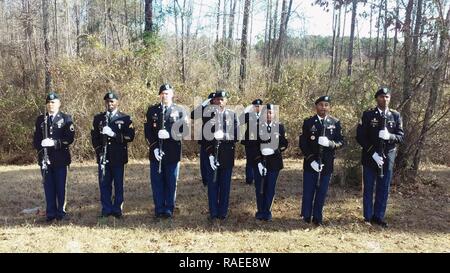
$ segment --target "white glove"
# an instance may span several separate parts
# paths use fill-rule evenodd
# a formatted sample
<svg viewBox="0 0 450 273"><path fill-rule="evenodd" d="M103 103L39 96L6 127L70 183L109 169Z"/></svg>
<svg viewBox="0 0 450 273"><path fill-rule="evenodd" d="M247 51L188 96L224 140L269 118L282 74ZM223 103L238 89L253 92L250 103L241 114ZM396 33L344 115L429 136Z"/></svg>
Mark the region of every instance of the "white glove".
<svg viewBox="0 0 450 273"><path fill-rule="evenodd" d="M44 147L51 147L55 146L55 141L53 139L47 138L45 140L44 138L41 142L41 146Z"/></svg>
<svg viewBox="0 0 450 273"><path fill-rule="evenodd" d="M158 138L163 139L169 139L170 137L170 135L168 131L164 129L160 130L158 132Z"/></svg>
<svg viewBox="0 0 450 273"><path fill-rule="evenodd" d="M324 165L325 164L321 164L319 167L319 163L317 161L313 161L311 164L311 168L312 167L314 171L319 172L321 172Z"/></svg>
<svg viewBox="0 0 450 273"><path fill-rule="evenodd" d="M222 130L217 130L219 131L214 132L214 138L217 140L222 140L224 138L224 134Z"/></svg>
<svg viewBox="0 0 450 273"><path fill-rule="evenodd" d="M244 109L244 113L248 113L252 110L253 106L254 105L250 105L248 106Z"/></svg>
<svg viewBox="0 0 450 273"><path fill-rule="evenodd" d="M271 148L265 148L261 149L261 154L264 156L269 156L274 154L274 150Z"/></svg>
<svg viewBox="0 0 450 273"><path fill-rule="evenodd" d="M265 176L267 174L267 170L263 165L262 163L258 163L258 166L259 172L261 176Z"/></svg>
<svg viewBox="0 0 450 273"><path fill-rule="evenodd" d="M384 140L388 140L390 139L390 135L391 135L387 129L385 127L384 129L379 131L379 138L383 139Z"/></svg>
<svg viewBox="0 0 450 273"><path fill-rule="evenodd" d="M163 157L165 154L162 150L161 153L159 148L156 148L154 151L154 155L157 161L161 161Z"/></svg>
<svg viewBox="0 0 450 273"><path fill-rule="evenodd" d="M105 134L109 136L110 137L114 137L115 135L115 134L109 126L105 126L104 128L103 126L102 133L103 134Z"/></svg>
<svg viewBox="0 0 450 273"><path fill-rule="evenodd" d="M215 171L218 167L220 165L217 161L217 164L216 164L214 156L210 155L209 158L211 168Z"/></svg>
<svg viewBox="0 0 450 273"><path fill-rule="evenodd" d="M377 153L375 152L372 156L372 157L377 164L380 168L383 166L384 162L383 157L382 157Z"/></svg>
<svg viewBox="0 0 450 273"><path fill-rule="evenodd" d="M203 101L201 105L204 107L208 105L210 103L211 99L205 99L207 100Z"/></svg>
<svg viewBox="0 0 450 273"><path fill-rule="evenodd" d="M320 136L318 140L318 144L325 147L329 147L330 145L330 140L325 136Z"/></svg>

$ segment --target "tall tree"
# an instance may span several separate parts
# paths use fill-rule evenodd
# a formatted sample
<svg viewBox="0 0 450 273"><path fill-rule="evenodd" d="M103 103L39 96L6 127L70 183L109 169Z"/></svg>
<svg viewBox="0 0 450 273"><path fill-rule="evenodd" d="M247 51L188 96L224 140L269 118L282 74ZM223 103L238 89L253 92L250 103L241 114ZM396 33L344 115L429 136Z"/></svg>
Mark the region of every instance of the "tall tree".
<svg viewBox="0 0 450 273"><path fill-rule="evenodd" d="M403 80L402 103L403 107L402 111L403 121L403 125L405 132L405 141L399 148L396 162L397 170L401 175L399 176L406 180L407 178L407 174L406 170L410 167L410 157L407 150L410 142L411 142L411 137L408 131L410 127L411 113L411 100L412 94L411 90L412 86L412 61L411 54L412 34L411 29L412 15L414 0L408 0L406 8L403 28L404 44L403 42L404 61Z"/></svg>
<svg viewBox="0 0 450 273"><path fill-rule="evenodd" d="M144 31L147 33L151 33L154 31L153 20L153 0L145 0L145 26Z"/></svg>
<svg viewBox="0 0 450 273"><path fill-rule="evenodd" d="M388 45L388 28L389 24L388 15L388 1L386 0L384 2L384 18L383 23L384 21L383 28L384 37L383 52L383 71L386 75L387 71L387 65Z"/></svg>
<svg viewBox="0 0 450 273"><path fill-rule="evenodd" d="M218 0L217 10L217 14L216 19L217 17L216 24L216 43L220 42L219 41L219 37L220 21L220 14L221 0Z"/></svg>
<svg viewBox="0 0 450 273"><path fill-rule="evenodd" d="M444 71L448 60L450 20L450 7L446 14L445 21L443 17L441 17L437 25L440 33L440 39L438 51L436 55L436 61L433 67L432 80L429 89L429 97L424 119L419 137L418 144L415 148L413 160L413 176L416 176L420 165L422 152L425 144L428 132L433 125L431 121L436 111L439 94L442 93L442 80ZM442 3L439 8L442 8ZM440 12L442 15L443 11Z"/></svg>
<svg viewBox="0 0 450 273"><path fill-rule="evenodd" d="M419 43L421 34L420 34L422 26L422 10L423 4L422 0L417 0L416 14L415 18L414 31L412 42L412 46L411 50L412 50L411 54L412 60L412 65L414 70L417 70L419 53Z"/></svg>
<svg viewBox="0 0 450 273"><path fill-rule="evenodd" d="M244 5L243 25L242 27L241 46L240 61L241 59L240 65L239 91L244 92L245 90L245 85L247 74L247 42L248 38L247 36L248 32L249 18L249 14L251 1L249 0L245 0Z"/></svg>
<svg viewBox="0 0 450 273"><path fill-rule="evenodd" d="M237 0L230 0L230 15L228 32L227 45L227 52L226 57L227 55L226 64L226 72L225 70L226 79L228 79L230 75L231 67L232 62L234 54L232 53L234 52L233 47L233 40L234 22L236 6Z"/></svg>
<svg viewBox="0 0 450 273"><path fill-rule="evenodd" d="M284 45L287 38L287 28L291 10L293 0L290 0L289 5L287 4L287 0L283 0L282 7L281 19L280 24L280 29L278 39L275 50L274 57L276 60L276 64L274 72L274 82L279 82L281 78L281 65L282 65Z"/></svg>
<svg viewBox="0 0 450 273"><path fill-rule="evenodd" d="M75 1L74 6L75 19L76 35L76 55L79 56L80 56L80 7L78 3L76 2Z"/></svg>
<svg viewBox="0 0 450 273"><path fill-rule="evenodd" d="M49 15L48 4L48 0L42 0L42 16L43 30L44 52L44 58L45 80L45 93L49 93L51 89L51 77L49 59L50 46L49 42L48 31L48 21Z"/></svg>
<svg viewBox="0 0 450 273"><path fill-rule="evenodd" d="M352 3L352 9L351 28L350 39L349 44L349 48L348 63L347 76L351 76L352 74L353 56L353 52L355 33L356 16L357 12L357 0L353 0Z"/></svg>

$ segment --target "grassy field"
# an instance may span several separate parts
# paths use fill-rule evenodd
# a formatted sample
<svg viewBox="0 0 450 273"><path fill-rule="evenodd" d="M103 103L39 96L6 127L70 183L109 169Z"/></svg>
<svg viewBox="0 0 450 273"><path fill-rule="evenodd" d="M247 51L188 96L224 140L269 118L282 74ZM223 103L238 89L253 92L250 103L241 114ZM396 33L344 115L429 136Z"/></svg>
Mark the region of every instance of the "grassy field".
<svg viewBox="0 0 450 273"><path fill-rule="evenodd" d="M207 220L207 201L206 190L201 184L197 161L184 160L182 164L177 192L177 206L174 220L154 220L147 161L134 161L127 166L125 191L124 218L120 220L113 218L99 221L97 217L100 211L99 191L95 163L74 164L70 171L67 190L67 209L73 218L68 222L49 224L44 223L42 214L22 214L24 208L45 207L40 175L37 166L0 166L0 252L450 252L450 205L449 182L450 168L443 166L428 167L421 170L422 182L409 187L392 187L386 220L391 224L387 230L365 224L362 220L362 204L361 191L357 189L344 189L335 184L331 184L324 212L324 226L315 227L299 220L302 181L301 176L301 161L288 160L279 178L273 210L274 222L259 222L254 219L255 205L254 187L244 184L244 161L237 161L232 181L229 219L224 222L211 225Z"/></svg>

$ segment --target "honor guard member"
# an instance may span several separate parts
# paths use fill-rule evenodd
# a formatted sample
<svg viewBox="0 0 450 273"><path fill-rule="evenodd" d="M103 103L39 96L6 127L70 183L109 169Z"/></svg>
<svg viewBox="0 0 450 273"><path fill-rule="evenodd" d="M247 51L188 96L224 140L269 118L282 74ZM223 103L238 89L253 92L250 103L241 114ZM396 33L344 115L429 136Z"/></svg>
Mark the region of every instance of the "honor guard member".
<svg viewBox="0 0 450 273"><path fill-rule="evenodd" d="M128 160L128 143L134 141L135 133L130 115L124 113L119 111L119 97L114 91L110 91L105 94L104 99L106 111L96 115L93 120L93 128L91 131L91 136L92 144L95 150L98 166L98 171L100 194L102 208L101 213L101 217L108 217L112 215L117 218L122 218L122 208L124 200L124 189L123 185L124 175L124 167ZM112 190L114 184L114 195ZM112 194L114 197L112 202Z"/></svg>
<svg viewBox="0 0 450 273"><path fill-rule="evenodd" d="M181 143L182 137L189 133L187 126L187 118L183 108L173 103L174 91L172 87L168 84L164 84L159 88L160 103L149 107L146 116L147 120L144 126L145 132L145 136L149 144L150 176L156 218L172 218L174 212L176 197L176 189L179 171L181 156Z"/></svg>
<svg viewBox="0 0 450 273"><path fill-rule="evenodd" d="M299 141L300 148L304 155L303 174L303 191L301 215L306 223L310 223L312 218L313 223L321 226L323 218L322 213L330 179L332 175L335 155L335 151L343 146L343 137L341 131L341 125L339 120L329 115L331 100L329 96L322 96L315 101L316 115L304 120Z"/></svg>
<svg viewBox="0 0 450 273"><path fill-rule="evenodd" d="M254 161L255 157L259 154L259 149L256 137L259 127L259 121L260 113L263 102L261 99L257 99L252 102L252 104L246 108L240 118L240 123L246 125L246 129L245 133L244 138L240 143L245 146L246 162L245 174L246 176L246 184L252 185L254 178L255 180L254 171L255 166L256 168L256 164Z"/></svg>
<svg viewBox="0 0 450 273"><path fill-rule="evenodd" d="M35 128L33 142L34 146L38 153L38 163L41 169L43 180L46 203L46 221L51 223L54 219L61 220L68 220L69 218L65 210L65 197L67 170L71 162L69 147L74 141L74 126L71 116L60 111L61 102L58 93L52 92L46 96L46 113L38 117L35 123Z"/></svg>
<svg viewBox="0 0 450 273"><path fill-rule="evenodd" d="M217 219L225 220L228 213L229 197L231 182L232 171L234 166L235 150L235 144L238 140L238 127L239 125L236 113L226 108L228 93L222 90L218 90L215 94L212 103L215 107L213 107L212 112L207 112L203 115L211 117L205 125L204 132L206 140L206 150L209 158L208 179L208 186L209 220L214 221Z"/></svg>
<svg viewBox="0 0 450 273"><path fill-rule="evenodd" d="M213 92L209 94L207 99L200 105L195 109L191 112L191 120L200 119L202 120L202 130L201 135L202 139L197 141L200 146L200 168L203 186L204 185L206 188L207 184L207 168L209 168L209 161L208 156L206 152L205 146L206 143L204 139L203 132L203 127L205 123L207 120L207 118L203 117L203 113L205 108L211 105L210 103L215 94L215 92Z"/></svg>
<svg viewBox="0 0 450 273"><path fill-rule="evenodd" d="M275 189L278 176L280 171L283 167L282 153L288 146L288 140L286 139L285 128L283 124L274 120L275 114L274 104L267 104L265 109L263 112L264 117L261 119L262 123L260 126L257 138L257 154L254 160L256 164L254 165L255 181L255 186L257 206L256 219L260 220L271 221L272 219L272 215L271 210L275 194Z"/></svg>
<svg viewBox="0 0 450 273"><path fill-rule="evenodd" d="M362 118L357 128L357 141L362 147L363 183L363 209L364 221L376 224L386 228L387 224L384 220L387 204L388 194L393 172L393 168L396 155L396 144L402 143L404 138L404 132L402 126L402 120L399 112L388 108L391 96L391 91L387 88L380 88L375 95L377 107L368 110L363 113ZM373 197L375 189L375 200L373 204Z"/></svg>

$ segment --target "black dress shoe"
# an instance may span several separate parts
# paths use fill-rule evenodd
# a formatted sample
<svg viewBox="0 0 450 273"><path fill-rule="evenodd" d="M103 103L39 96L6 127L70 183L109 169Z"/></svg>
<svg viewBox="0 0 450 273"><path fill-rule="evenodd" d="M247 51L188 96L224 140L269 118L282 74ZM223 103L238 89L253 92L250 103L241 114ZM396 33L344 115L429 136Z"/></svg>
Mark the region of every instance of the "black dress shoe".
<svg viewBox="0 0 450 273"><path fill-rule="evenodd" d="M172 218L172 214L167 212L166 213L162 213L158 214L161 215L158 217L165 219L167 219Z"/></svg>
<svg viewBox="0 0 450 273"><path fill-rule="evenodd" d="M61 217L57 217L57 219L56 217L57 221L70 221L71 219L71 217L67 214L65 214L65 215Z"/></svg>
<svg viewBox="0 0 450 273"><path fill-rule="evenodd" d="M208 222L213 223L217 221L218 219L218 217L214 216L208 216L207 218Z"/></svg>
<svg viewBox="0 0 450 273"><path fill-rule="evenodd" d="M375 217L374 216L371 220L371 223L374 224L381 226L383 228L388 228L388 224L384 221Z"/></svg>
<svg viewBox="0 0 450 273"><path fill-rule="evenodd" d="M113 213L113 216L117 219L121 219L123 217L122 213Z"/></svg>
<svg viewBox="0 0 450 273"><path fill-rule="evenodd" d="M303 219L305 221L303 222L310 223L311 223L311 218L309 217L307 217Z"/></svg>
<svg viewBox="0 0 450 273"><path fill-rule="evenodd" d="M316 220L318 219L313 219L313 221L312 221L315 226L322 226L323 225L322 221Z"/></svg>
<svg viewBox="0 0 450 273"><path fill-rule="evenodd" d="M113 214L106 213L102 213L97 217L100 219L105 219L112 215Z"/></svg>
<svg viewBox="0 0 450 273"><path fill-rule="evenodd" d="M46 223L50 223L54 221L56 218L54 217L47 217L45 221Z"/></svg>

